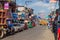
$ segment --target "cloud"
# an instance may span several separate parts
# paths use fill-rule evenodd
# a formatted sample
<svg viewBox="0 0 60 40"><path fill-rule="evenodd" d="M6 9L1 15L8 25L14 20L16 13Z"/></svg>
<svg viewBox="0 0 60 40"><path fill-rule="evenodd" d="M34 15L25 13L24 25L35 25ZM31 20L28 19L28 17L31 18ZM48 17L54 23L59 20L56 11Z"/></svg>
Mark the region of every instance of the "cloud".
<svg viewBox="0 0 60 40"><path fill-rule="evenodd" d="M30 7L39 6L43 7L48 6L48 4L44 4L44 3L40 1L35 3L34 2L31 6L30 4Z"/></svg>
<svg viewBox="0 0 60 40"><path fill-rule="evenodd" d="M45 11L46 10L41 10L40 13L44 13Z"/></svg>
<svg viewBox="0 0 60 40"><path fill-rule="evenodd" d="M20 3L16 5L21 5L19 6L23 5Z"/></svg>
<svg viewBox="0 0 60 40"><path fill-rule="evenodd" d="M45 7L49 9L49 10L53 9L54 11L54 8L58 8L59 7L55 7L55 3L44 3L41 1L34 3L28 6L31 7L37 6L40 7L44 7L45 9Z"/></svg>
<svg viewBox="0 0 60 40"><path fill-rule="evenodd" d="M46 14L47 15L45 10L40 10L38 16L42 17L40 18L45 18Z"/></svg>

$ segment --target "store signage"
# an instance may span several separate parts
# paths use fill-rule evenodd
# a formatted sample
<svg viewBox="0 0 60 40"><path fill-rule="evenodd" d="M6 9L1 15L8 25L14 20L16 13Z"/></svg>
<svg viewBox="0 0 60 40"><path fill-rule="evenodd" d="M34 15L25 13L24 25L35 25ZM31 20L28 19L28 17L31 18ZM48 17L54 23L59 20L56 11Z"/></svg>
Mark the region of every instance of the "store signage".
<svg viewBox="0 0 60 40"><path fill-rule="evenodd" d="M4 9L9 9L9 3L8 2L4 4Z"/></svg>

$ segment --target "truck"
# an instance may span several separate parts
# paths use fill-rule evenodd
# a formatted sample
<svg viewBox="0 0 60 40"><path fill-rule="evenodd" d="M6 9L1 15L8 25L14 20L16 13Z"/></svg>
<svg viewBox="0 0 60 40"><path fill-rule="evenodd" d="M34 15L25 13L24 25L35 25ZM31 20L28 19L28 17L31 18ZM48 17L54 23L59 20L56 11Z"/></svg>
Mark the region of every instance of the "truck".
<svg viewBox="0 0 60 40"><path fill-rule="evenodd" d="M14 26L10 24L13 24L10 22L12 21L7 19L9 19L7 14L7 10L0 10L0 38L2 38L6 35L10 33L13 33L11 32L15 30L12 28L12 29L8 27L10 26ZM7 24L10 23L9 25Z"/></svg>

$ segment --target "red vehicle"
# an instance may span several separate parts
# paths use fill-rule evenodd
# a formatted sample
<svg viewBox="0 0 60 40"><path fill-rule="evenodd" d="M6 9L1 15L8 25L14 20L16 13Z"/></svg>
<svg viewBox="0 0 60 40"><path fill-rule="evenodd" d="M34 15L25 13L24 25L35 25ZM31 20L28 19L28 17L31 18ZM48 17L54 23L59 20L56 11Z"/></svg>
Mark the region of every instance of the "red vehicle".
<svg viewBox="0 0 60 40"><path fill-rule="evenodd" d="M58 16L58 20L57 27L57 40L60 40L60 23L59 19L60 21L60 16Z"/></svg>
<svg viewBox="0 0 60 40"><path fill-rule="evenodd" d="M57 36L58 40L60 40L60 28L58 28L57 32Z"/></svg>

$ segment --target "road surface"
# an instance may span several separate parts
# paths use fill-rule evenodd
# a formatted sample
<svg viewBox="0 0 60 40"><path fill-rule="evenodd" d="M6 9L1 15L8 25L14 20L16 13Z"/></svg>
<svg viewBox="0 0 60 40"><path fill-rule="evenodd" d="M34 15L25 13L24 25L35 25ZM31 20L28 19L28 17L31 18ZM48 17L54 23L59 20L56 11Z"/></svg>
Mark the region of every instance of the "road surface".
<svg viewBox="0 0 60 40"><path fill-rule="evenodd" d="M7 37L1 40L55 40L54 37L53 33L46 27L48 26L39 26L39 25L35 27L27 30L25 30L21 32L15 34Z"/></svg>

